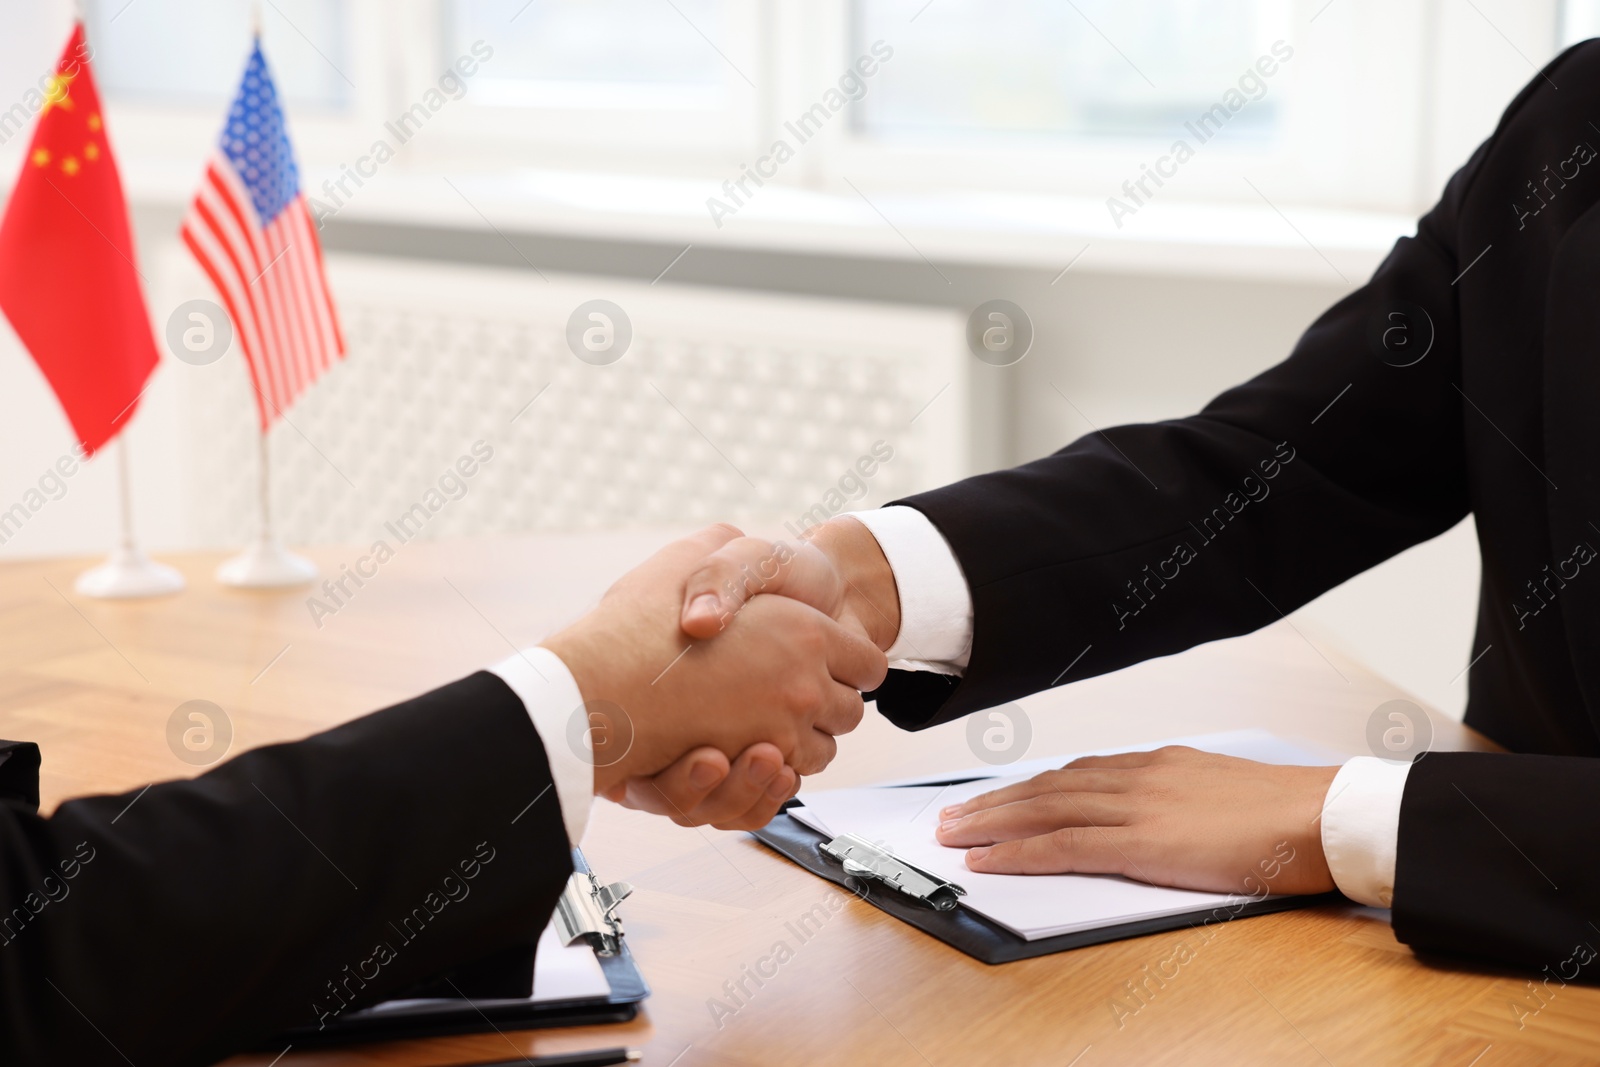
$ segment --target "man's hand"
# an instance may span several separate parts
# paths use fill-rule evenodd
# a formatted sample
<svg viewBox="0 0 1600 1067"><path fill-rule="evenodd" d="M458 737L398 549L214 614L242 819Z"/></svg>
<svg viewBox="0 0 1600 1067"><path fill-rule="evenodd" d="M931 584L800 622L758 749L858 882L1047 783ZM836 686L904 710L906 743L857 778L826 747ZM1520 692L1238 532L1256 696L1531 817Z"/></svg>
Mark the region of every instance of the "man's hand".
<svg viewBox="0 0 1600 1067"><path fill-rule="evenodd" d="M603 795L625 806L662 815L685 827L709 824L723 830L753 830L765 825L789 798L798 792L800 779L775 746L760 742L746 749L731 765L721 750L707 747L694 750L654 777L633 778L613 786Z"/></svg>
<svg viewBox="0 0 1600 1067"><path fill-rule="evenodd" d="M543 643L567 664L584 699L598 792L611 796L625 779L656 774L695 746L709 745L731 755L759 742L771 743L782 760L798 772L811 773L827 765L835 751L834 735L853 729L863 713L859 690L877 686L887 670L883 654L857 631L798 601L777 596L751 598L714 641L687 640L680 628L684 583L705 558L741 535L730 526L714 526L668 546L617 582L587 616Z"/></svg>
<svg viewBox="0 0 1600 1067"><path fill-rule="evenodd" d="M1218 892L1310 894L1335 888L1321 847L1320 816L1324 798L1338 767L1278 766L1171 746L1154 751L1086 758L943 810L936 838L947 847L967 847L966 865L974 871L994 873L1110 873L1154 884Z"/></svg>
<svg viewBox="0 0 1600 1067"><path fill-rule="evenodd" d="M775 594L798 600L865 634L881 651L891 646L899 630L899 601L893 573L871 532L857 520L843 516L808 531L806 539L795 544L745 537L730 540L705 558L684 583L682 623L685 634L710 639L732 623L754 595ZM604 793L623 805L666 815L683 826L711 824L720 829L755 829L765 825L799 789L800 779L794 768L771 762L772 752L759 747L742 753L732 765L715 749L699 749L685 755L665 771L650 779L634 778Z"/></svg>
<svg viewBox="0 0 1600 1067"><path fill-rule="evenodd" d="M783 595L801 601L838 620L856 627L883 651L892 646L899 629L899 601L893 573L875 538L862 523L846 515L809 530L805 539L794 543L743 537L732 540L707 557L685 582L682 625L686 633L696 637L711 638L742 610L751 597L764 593Z"/></svg>

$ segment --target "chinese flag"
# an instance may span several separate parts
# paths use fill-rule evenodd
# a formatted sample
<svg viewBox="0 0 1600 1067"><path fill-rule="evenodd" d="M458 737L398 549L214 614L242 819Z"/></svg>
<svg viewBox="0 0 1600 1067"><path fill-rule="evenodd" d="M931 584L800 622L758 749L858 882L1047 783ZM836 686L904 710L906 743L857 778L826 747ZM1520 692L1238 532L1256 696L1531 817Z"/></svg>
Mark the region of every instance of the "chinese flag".
<svg viewBox="0 0 1600 1067"><path fill-rule="evenodd" d="M82 24L76 26L43 97L37 128L0 224L0 307L52 386L85 450L91 454L112 438L130 417L158 358L135 260L135 252L121 184L105 133L100 102L90 70Z"/></svg>

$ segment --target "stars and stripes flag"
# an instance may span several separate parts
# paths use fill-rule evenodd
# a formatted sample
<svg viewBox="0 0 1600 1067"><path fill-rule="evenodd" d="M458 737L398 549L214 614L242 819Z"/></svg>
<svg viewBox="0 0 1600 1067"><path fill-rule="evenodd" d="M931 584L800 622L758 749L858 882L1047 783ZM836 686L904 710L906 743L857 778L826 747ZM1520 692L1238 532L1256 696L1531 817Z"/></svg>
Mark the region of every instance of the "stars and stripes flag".
<svg viewBox="0 0 1600 1067"><path fill-rule="evenodd" d="M345 345L325 273L320 244L306 198L300 190L299 175L280 100L257 38L216 150L181 229L181 236L215 286L233 322L250 371L263 433L335 360L344 358Z"/></svg>

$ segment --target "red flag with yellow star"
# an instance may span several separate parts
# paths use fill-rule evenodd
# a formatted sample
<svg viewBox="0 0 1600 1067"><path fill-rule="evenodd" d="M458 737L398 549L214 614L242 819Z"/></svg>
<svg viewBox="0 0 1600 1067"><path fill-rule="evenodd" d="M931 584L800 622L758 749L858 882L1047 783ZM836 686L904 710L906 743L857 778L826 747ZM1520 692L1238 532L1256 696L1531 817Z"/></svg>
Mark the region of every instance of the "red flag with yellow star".
<svg viewBox="0 0 1600 1067"><path fill-rule="evenodd" d="M52 386L85 450L93 453L115 436L130 416L159 360L141 285L123 190L104 130L100 100L90 70L82 24L76 26L51 79L29 150L0 224L0 307Z"/></svg>

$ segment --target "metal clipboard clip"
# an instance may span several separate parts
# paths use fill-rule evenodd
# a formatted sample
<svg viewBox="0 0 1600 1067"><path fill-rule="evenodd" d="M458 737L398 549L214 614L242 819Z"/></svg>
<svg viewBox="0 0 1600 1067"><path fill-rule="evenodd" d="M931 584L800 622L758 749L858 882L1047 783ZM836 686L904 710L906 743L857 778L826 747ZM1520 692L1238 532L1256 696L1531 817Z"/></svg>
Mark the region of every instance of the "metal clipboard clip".
<svg viewBox="0 0 1600 1067"><path fill-rule="evenodd" d="M569 946L581 938L587 941L599 956L608 957L617 954L624 933L620 919L616 914L617 906L634 891L632 885L624 881L602 886L591 870L590 872L573 872L557 903L554 918L557 931L563 945Z"/></svg>
<svg viewBox="0 0 1600 1067"><path fill-rule="evenodd" d="M840 861L846 874L878 881L939 911L953 910L967 891L962 887L939 877L895 856L887 850L856 835L846 833L820 844L820 850Z"/></svg>

